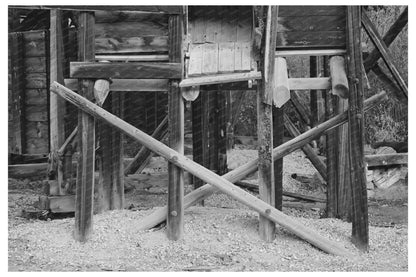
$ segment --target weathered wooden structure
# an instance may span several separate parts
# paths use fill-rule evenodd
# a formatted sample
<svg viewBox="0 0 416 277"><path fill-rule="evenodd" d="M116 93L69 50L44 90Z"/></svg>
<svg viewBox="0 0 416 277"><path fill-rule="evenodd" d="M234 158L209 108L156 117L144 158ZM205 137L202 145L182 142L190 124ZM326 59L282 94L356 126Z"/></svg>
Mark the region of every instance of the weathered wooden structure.
<svg viewBox="0 0 416 277"><path fill-rule="evenodd" d="M350 213L353 225L352 238L357 247L364 250L368 249L368 219L363 144L363 112L386 98L384 92L364 101L362 80L366 70L373 68L380 55L372 52L364 62L361 51L361 22L389 67L400 92L407 98L407 87L390 57L386 46L404 25L396 26L384 43L359 6L298 6L242 7L188 6L52 6L30 7L11 7L12 27L9 37L10 76L9 97L10 113L9 152L19 154L49 153L50 177L56 179L55 194L68 198L71 176L76 175L75 203L75 239L85 241L91 234L93 212L124 208L124 175L141 169L154 151L169 161L168 206L158 210L140 222L140 228L149 228L167 219L167 234L170 239L177 240L183 237L184 209L207 198L217 189L233 197L257 211L260 217L260 236L268 242L274 239L274 229L276 222L327 253L349 256L344 249L311 231L282 213L282 157L301 147L328 185L327 209L329 216L339 217L342 213ZM249 91L257 94L257 108L259 151L258 159L227 173L227 137L237 116L230 116L230 90ZM27 37L36 33L21 33L14 17L24 10L50 17L47 31L35 31L40 38L36 50L45 49L30 61L32 49L28 49ZM184 156L184 99L192 102L193 161ZM311 75L291 79L286 57L304 55L311 57ZM140 143L142 148L127 168L122 167L124 133ZM259 170L259 199L231 184ZM327 135L327 163L322 162L309 144L323 134ZM299 114L304 130L299 130L282 109L289 100ZM183 170L195 175L195 190L184 196ZM32 129L41 130L43 147L31 153ZM32 71L43 78L39 87L32 87L35 77L27 77L23 83L16 81L23 73ZM311 91L311 114L300 100L301 94L294 90ZM44 108L44 117L36 117L32 105ZM76 174L72 170L72 154L76 151L78 155ZM283 128L294 138L283 144ZM94 174L99 171L99 181L95 189ZM15 51L26 51L23 60ZM64 99L79 109L78 116L74 117L75 108ZM169 147L159 142L167 138ZM68 45L76 49L77 54L68 49ZM341 129L343 123L348 123L348 129ZM319 110L325 110L325 117L319 114ZM384 81L393 83L384 76Z"/></svg>

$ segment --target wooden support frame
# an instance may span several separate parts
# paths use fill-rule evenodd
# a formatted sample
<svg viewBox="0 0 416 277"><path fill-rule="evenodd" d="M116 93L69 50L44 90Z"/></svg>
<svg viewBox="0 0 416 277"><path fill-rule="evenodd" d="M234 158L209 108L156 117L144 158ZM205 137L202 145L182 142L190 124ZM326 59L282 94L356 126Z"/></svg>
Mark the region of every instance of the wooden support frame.
<svg viewBox="0 0 416 277"><path fill-rule="evenodd" d="M58 152L60 147L65 143L65 128L64 119L66 108L65 101L56 95L51 94L49 101L49 113L50 135L50 149L51 155L52 171L56 173L56 178L58 182L58 195L64 195L65 193L63 186L64 178L64 171L65 167L63 157L59 156ZM64 64L64 57L63 38L62 23L63 19L61 10L53 9L50 12L50 74L49 78L51 82L55 81L61 84L64 84L63 68Z"/></svg>
<svg viewBox="0 0 416 277"><path fill-rule="evenodd" d="M273 128L272 107L274 100L274 90L276 87L275 63L274 50L276 45L278 10L278 6L268 6L267 11L266 24L262 43L263 55L261 59L260 65L262 73L262 80L258 82L257 91L257 121L258 153L259 159L258 166L259 170L258 179L260 199L274 207L275 205L274 163L272 158L273 144ZM261 238L267 242L272 242L275 237L275 223L260 214L259 219L259 233Z"/></svg>
<svg viewBox="0 0 416 277"><path fill-rule="evenodd" d="M168 203L167 226L167 237L171 240L178 240L182 238L184 233L184 208L183 204L184 192L184 170L170 161L168 164ZM169 82L168 110L169 146L181 155L184 155L184 101L179 86L179 80L172 80ZM177 79L183 78L183 53L182 44L184 35L183 24L183 16L179 15L171 15L169 18L169 61L177 63L181 66L180 76L177 76Z"/></svg>
<svg viewBox="0 0 416 277"><path fill-rule="evenodd" d="M336 213L337 217L350 222L351 220L352 203L351 196L350 164L349 155L349 124L347 123L338 128L336 134L338 141L337 148L338 146L337 173L337 177L338 187L336 192L337 196L337 209ZM336 113L343 113L348 111L348 99L343 99L338 97L336 105Z"/></svg>
<svg viewBox="0 0 416 277"><path fill-rule="evenodd" d="M303 133L299 136L273 149L273 159L275 160L281 158L312 141L315 137L326 133L334 128L341 126L348 121L348 112L345 111L322 123L318 126ZM235 182L243 179L251 174L256 172L258 164L258 159L255 159L221 176L231 182ZM205 199L217 191L214 187L209 184L205 184L205 185L191 192L184 197L184 207L187 208ZM156 210L156 211L144 218L137 228L140 230L145 230L153 227L162 222L166 219L166 214L167 208L166 206ZM383 101L387 99L387 95L384 91L364 101L365 112L366 111L375 107Z"/></svg>
<svg viewBox="0 0 416 277"><path fill-rule="evenodd" d="M110 78L127 79L180 79L183 73L183 69L180 63L167 63L133 62L128 63L122 62L102 63L100 62L70 62L70 78L83 78L106 79Z"/></svg>
<svg viewBox="0 0 416 277"><path fill-rule="evenodd" d="M78 164L77 175L76 198L75 221L75 227L74 236L76 240L82 242L88 240L92 233L93 200L94 192L95 150L95 119L90 115L80 110L78 117L78 134L80 158ZM94 59L94 14L89 12L82 12L79 14L78 49L78 56L80 60L88 61ZM94 97L93 93L94 81L80 78L78 91L80 95L90 100Z"/></svg>
<svg viewBox="0 0 416 277"><path fill-rule="evenodd" d="M280 108L273 106L272 110L273 134L273 148L275 148L282 144L284 141L284 105ZM275 201L275 208L282 211L283 203L283 157L274 161L273 165L274 167L273 171L274 171Z"/></svg>
<svg viewBox="0 0 416 277"><path fill-rule="evenodd" d="M361 13L362 19L362 25L366 31L371 40L376 47L392 75L394 79L397 83L405 97L408 98L408 87L394 63L392 57L388 48L382 39L378 32L376 28L367 16L365 12Z"/></svg>
<svg viewBox="0 0 416 277"><path fill-rule="evenodd" d="M160 142L126 122L114 116L98 106L72 91L55 82L51 86L51 91L56 93L82 110L97 118L106 122L117 128L168 160L183 169L211 184L216 188L253 209L258 212L263 216L284 227L299 237L328 253L347 257L354 259L352 255L341 246L332 242L316 233L306 228L295 220L279 211L272 206L239 188L234 185L224 177L221 177ZM290 147L284 144L280 146L280 150L289 151L293 147L297 146L322 133L329 128L331 128L343 123L347 119L347 114L342 114L314 129L309 133L295 139L297 143L291 142ZM378 101L386 95L381 94L371 98L371 102ZM272 154L274 159L283 152L276 152ZM248 169L255 170L255 164L249 163L250 165ZM225 175L233 175L229 173Z"/></svg>
<svg viewBox="0 0 416 277"><path fill-rule="evenodd" d="M124 171L123 156L124 152L123 141L123 135L120 131L115 128L111 128L111 149L107 149L111 151L111 167L112 177L111 188L110 209L124 209ZM111 110L114 115L120 118L123 118L124 104L124 93L120 93L116 94L111 94Z"/></svg>
<svg viewBox="0 0 416 277"><path fill-rule="evenodd" d="M338 208L338 195L337 191L339 186L337 173L338 171L338 152L339 148L338 145L337 130L330 130L326 136L326 157L327 179L326 177L327 185L326 217L336 217ZM325 119L328 120L336 114L335 111L336 103L339 97L328 90L324 92L325 106ZM346 77L344 59L339 56L329 57L324 55L324 68L323 72L324 76L335 76L331 72L331 62L334 58L342 64L338 65L341 66L340 71L344 70L345 78L348 86L348 81ZM340 83L338 82L333 82L333 87L332 91L334 91L334 83ZM343 86L341 92L345 92ZM340 74L343 78L344 75Z"/></svg>
<svg viewBox="0 0 416 277"><path fill-rule="evenodd" d="M347 6L347 52L349 56L348 63L349 86L350 90L349 99L349 134L350 172L352 188L352 241L360 250L367 251L369 241L368 218L367 187L366 184L366 176L364 168L364 122L363 105L362 64L361 41L361 19L366 17L361 15L361 10L359 6Z"/></svg>

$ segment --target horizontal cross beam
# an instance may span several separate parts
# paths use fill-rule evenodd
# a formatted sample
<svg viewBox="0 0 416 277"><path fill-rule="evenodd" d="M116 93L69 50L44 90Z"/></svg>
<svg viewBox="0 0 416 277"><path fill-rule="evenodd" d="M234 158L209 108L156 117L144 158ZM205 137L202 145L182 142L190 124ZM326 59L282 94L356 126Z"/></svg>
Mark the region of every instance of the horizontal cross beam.
<svg viewBox="0 0 416 277"><path fill-rule="evenodd" d="M179 63L158 63L136 62L128 62L130 63L120 62L105 63L95 62L70 62L70 78L82 78L86 79L90 78L97 79L104 79L108 78L121 79L181 79L183 75L182 65Z"/></svg>

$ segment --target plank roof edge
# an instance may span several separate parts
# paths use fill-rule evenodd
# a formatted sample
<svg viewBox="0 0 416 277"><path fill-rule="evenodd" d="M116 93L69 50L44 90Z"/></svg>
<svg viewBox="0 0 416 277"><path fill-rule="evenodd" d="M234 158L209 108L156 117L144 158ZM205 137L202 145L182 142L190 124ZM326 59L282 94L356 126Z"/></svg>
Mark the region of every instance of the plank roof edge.
<svg viewBox="0 0 416 277"><path fill-rule="evenodd" d="M87 11L105 10L118 11L135 11L151 13L181 14L183 13L183 6L137 6L129 5L131 6L111 5L78 5L80 6L72 5L59 5L55 6L49 5L10 5L7 7L14 9L60 9L64 10Z"/></svg>

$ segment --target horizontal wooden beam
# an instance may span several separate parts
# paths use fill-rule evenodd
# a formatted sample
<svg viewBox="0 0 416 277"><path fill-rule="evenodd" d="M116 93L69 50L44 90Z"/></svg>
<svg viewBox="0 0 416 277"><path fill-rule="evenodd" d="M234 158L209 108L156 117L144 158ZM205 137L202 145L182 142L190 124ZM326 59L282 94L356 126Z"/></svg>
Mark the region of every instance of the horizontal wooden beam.
<svg viewBox="0 0 416 277"><path fill-rule="evenodd" d="M244 73L237 73L225 74L213 75L197 77L192 77L182 80L179 85L181 87L187 87L203 85L226 83L238 82L252 80L261 79L261 72L248 72Z"/></svg>
<svg viewBox="0 0 416 277"><path fill-rule="evenodd" d="M256 211L268 219L280 225L299 237L326 252L332 254L352 258L354 257L342 246L326 238L306 227L301 223L247 192L239 188L223 177L219 176L208 169L200 165L143 132L126 122L108 112L74 92L55 82L51 86L51 91L57 94L84 111L100 120L104 120L107 123L125 133L156 153L162 156L170 162L183 169L206 182L208 182L217 189Z"/></svg>
<svg viewBox="0 0 416 277"><path fill-rule="evenodd" d="M408 153L394 153L392 154L387 154L371 155L367 155L363 158L365 162L367 167L384 166L399 165L404 164L408 164Z"/></svg>
<svg viewBox="0 0 416 277"><path fill-rule="evenodd" d="M47 176L48 163L36 163L32 164L26 164L8 165L8 178L23 179L38 179L43 178L44 180Z"/></svg>
<svg viewBox="0 0 416 277"><path fill-rule="evenodd" d="M346 51L345 49L309 49L305 50L286 50L276 51L275 54L276 57L281 57L300 56L328 56L339 55L343 55L347 52Z"/></svg>
<svg viewBox="0 0 416 277"><path fill-rule="evenodd" d="M122 5L96 5L98 6L92 5L59 5L55 6L49 5L30 5L26 6L22 5L13 5L7 7L11 8L18 9L59 9L63 10L84 11L95 11L99 10L118 11L132 11L151 12L156 13L177 14L181 14L183 10L182 6L150 6Z"/></svg>
<svg viewBox="0 0 416 277"><path fill-rule="evenodd" d="M289 86L290 90L322 90L331 89L331 81L329 77L323 77L321 78L290 78L289 81Z"/></svg>
<svg viewBox="0 0 416 277"><path fill-rule="evenodd" d="M102 79L106 78L127 79L182 79L182 67L180 63L158 63L136 62L127 63L123 62L102 63L98 62L70 62L70 78L87 78Z"/></svg>
<svg viewBox="0 0 416 277"><path fill-rule="evenodd" d="M95 58L96 61L115 61L134 62L167 62L169 59L168 55L161 54L159 55L96 55Z"/></svg>
<svg viewBox="0 0 416 277"><path fill-rule="evenodd" d="M156 92L163 91L167 91L168 79L112 79L112 83L110 83L110 91L115 92L149 92L151 91ZM77 91L78 89L78 79L65 79L65 86L72 90Z"/></svg>
<svg viewBox="0 0 416 277"><path fill-rule="evenodd" d="M307 195L305 195L297 193L285 191L282 192L283 196L285 196L298 199L315 202L319 202L326 203L326 199ZM238 186L252 191L257 192L259 191L259 187L258 184L253 184L246 182L242 181L238 181L234 183L234 184Z"/></svg>

